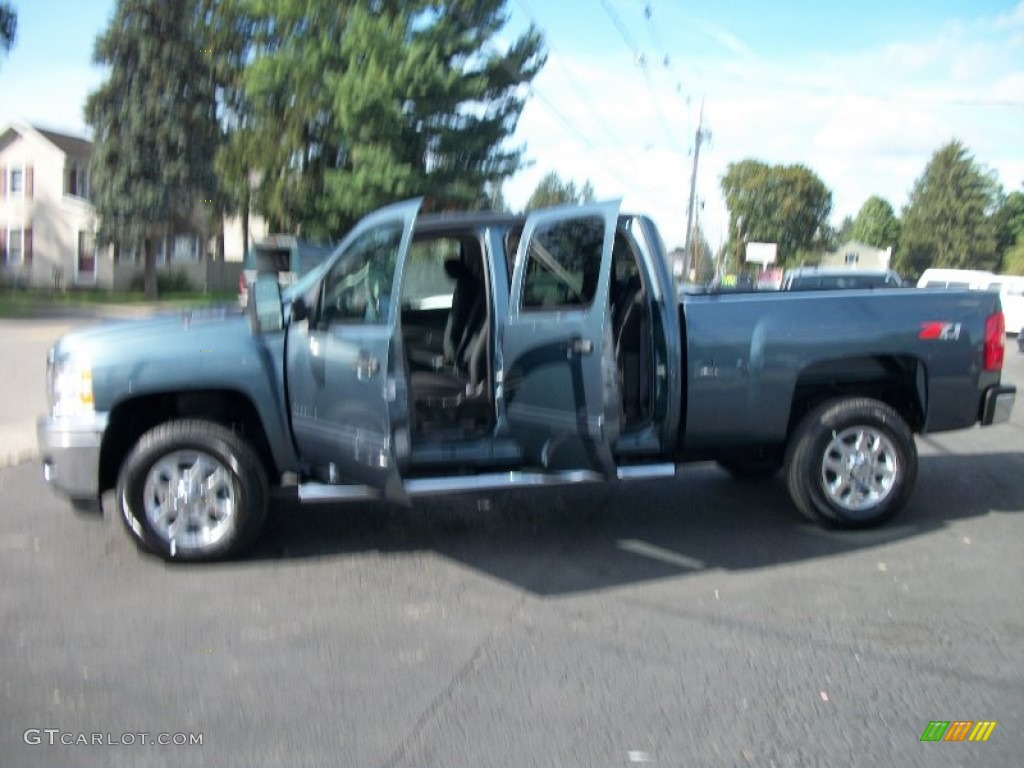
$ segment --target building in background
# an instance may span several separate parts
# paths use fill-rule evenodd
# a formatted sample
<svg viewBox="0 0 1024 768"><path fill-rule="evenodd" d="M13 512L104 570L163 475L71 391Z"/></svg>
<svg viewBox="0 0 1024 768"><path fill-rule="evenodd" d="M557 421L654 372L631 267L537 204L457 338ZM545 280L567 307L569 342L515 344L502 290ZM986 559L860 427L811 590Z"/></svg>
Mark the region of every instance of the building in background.
<svg viewBox="0 0 1024 768"><path fill-rule="evenodd" d="M854 240L844 244L834 251L826 254L821 258L820 267L843 267L853 269L878 270L889 270L892 254L892 248L879 249Z"/></svg>
<svg viewBox="0 0 1024 768"><path fill-rule="evenodd" d="M14 124L0 131L0 283L39 287L127 289L143 274L142 257L132 248L97 248L95 235L98 223L90 198L89 165L94 145L88 140L23 124ZM195 289L228 290L235 288L243 259L240 220L225 222L225 262L211 261L211 223L199 217L193 231L175 233L157 244L157 269L184 272ZM250 216L250 241L266 235L266 226L260 217Z"/></svg>

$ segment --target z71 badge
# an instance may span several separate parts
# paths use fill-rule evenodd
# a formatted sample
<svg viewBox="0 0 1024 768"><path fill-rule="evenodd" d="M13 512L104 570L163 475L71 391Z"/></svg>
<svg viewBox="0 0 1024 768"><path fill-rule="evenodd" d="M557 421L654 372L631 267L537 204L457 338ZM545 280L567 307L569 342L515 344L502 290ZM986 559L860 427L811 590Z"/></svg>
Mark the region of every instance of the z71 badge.
<svg viewBox="0 0 1024 768"><path fill-rule="evenodd" d="M938 321L930 321L922 323L918 338L924 340L955 340L959 339L961 330L961 324L957 323Z"/></svg>

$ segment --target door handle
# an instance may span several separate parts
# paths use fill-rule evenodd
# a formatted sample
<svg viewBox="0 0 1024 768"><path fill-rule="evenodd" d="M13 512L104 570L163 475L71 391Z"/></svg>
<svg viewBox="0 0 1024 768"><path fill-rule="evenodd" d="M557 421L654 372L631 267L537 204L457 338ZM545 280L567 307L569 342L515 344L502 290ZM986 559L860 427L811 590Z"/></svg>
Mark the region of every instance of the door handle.
<svg viewBox="0 0 1024 768"><path fill-rule="evenodd" d="M380 366L379 360L374 357L370 357L366 355L360 355L355 362L354 366L356 370L357 378L364 381L370 379L379 372Z"/></svg>
<svg viewBox="0 0 1024 768"><path fill-rule="evenodd" d="M593 354L593 341L590 339L585 339L578 337L573 339L566 344L566 355L569 359L574 356L583 356Z"/></svg>

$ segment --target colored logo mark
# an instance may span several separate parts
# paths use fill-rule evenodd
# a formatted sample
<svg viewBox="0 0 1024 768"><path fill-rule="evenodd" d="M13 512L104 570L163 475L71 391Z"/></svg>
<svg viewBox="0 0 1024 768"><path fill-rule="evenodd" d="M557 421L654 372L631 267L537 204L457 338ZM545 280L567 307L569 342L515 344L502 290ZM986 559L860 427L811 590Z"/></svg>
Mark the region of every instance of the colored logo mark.
<svg viewBox="0 0 1024 768"><path fill-rule="evenodd" d="M930 721L922 735L920 741L925 742L948 741L970 741L983 742L988 740L997 725L997 721Z"/></svg>

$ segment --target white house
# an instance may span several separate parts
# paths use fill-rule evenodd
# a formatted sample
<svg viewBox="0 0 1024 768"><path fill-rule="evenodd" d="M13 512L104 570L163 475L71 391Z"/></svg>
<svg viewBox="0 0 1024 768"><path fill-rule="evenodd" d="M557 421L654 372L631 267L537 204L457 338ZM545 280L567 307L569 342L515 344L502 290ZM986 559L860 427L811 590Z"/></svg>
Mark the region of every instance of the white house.
<svg viewBox="0 0 1024 768"><path fill-rule="evenodd" d="M89 164L93 148L91 141L24 124L14 124L0 131L0 282L37 286L127 288L142 272L141 260L132 249L96 248L97 218L90 201ZM157 264L164 269L184 270L196 287L234 288L243 256L240 222L236 219L225 226L225 261L230 264L216 264L207 259L209 228L204 221L197 224L196 231L180 233L162 240L158 247ZM264 236L267 230L261 218L250 217L250 240Z"/></svg>
<svg viewBox="0 0 1024 768"><path fill-rule="evenodd" d="M826 254L821 258L820 267L845 267L857 269L876 270L882 270L889 269L892 255L892 248L881 249L853 240L844 244L834 251Z"/></svg>

